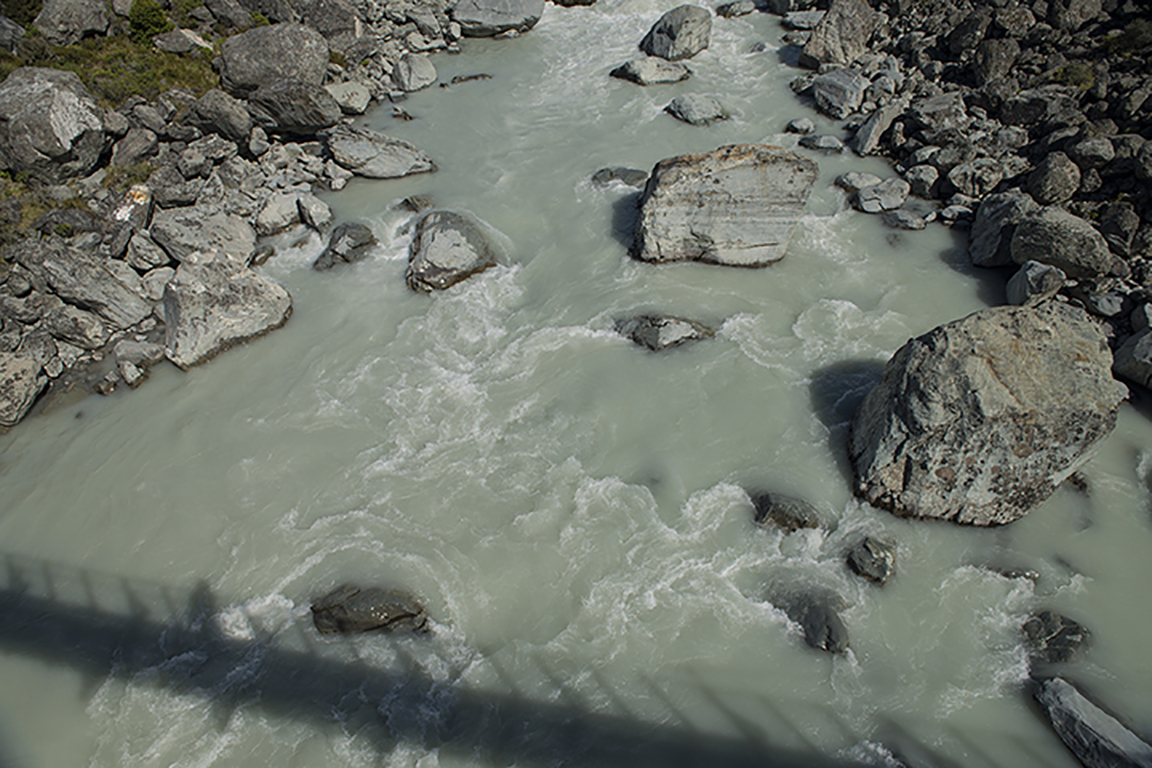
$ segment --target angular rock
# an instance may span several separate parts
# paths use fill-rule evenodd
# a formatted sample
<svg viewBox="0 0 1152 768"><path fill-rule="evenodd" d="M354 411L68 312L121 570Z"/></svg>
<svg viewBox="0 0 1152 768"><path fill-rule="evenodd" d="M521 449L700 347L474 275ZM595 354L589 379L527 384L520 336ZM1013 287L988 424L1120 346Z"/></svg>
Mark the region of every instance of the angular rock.
<svg viewBox="0 0 1152 768"><path fill-rule="evenodd" d="M1100 168L1106 165L1114 159L1115 151L1111 141L1106 137L1086 138L1071 146L1068 151L1069 156L1081 170Z"/></svg>
<svg viewBox="0 0 1152 768"><path fill-rule="evenodd" d="M731 145L706 153L679 156L659 161L652 171L642 197L632 251L636 259L657 262L692 260L735 266L763 266L783 258L793 229L803 210L819 171L816 163L789 150L765 145Z"/></svg>
<svg viewBox="0 0 1152 768"><path fill-rule="evenodd" d="M130 286L126 285L113 269L113 262L59 243L47 243L41 267L48 283L59 297L70 303L93 312L115 329L127 328L139 322L151 313L151 306Z"/></svg>
<svg viewBox="0 0 1152 768"><path fill-rule="evenodd" d="M1101 12L1103 5L1102 0L1052 0L1048 5L1048 23L1058 30L1076 31L1087 22L1097 17Z"/></svg>
<svg viewBox="0 0 1152 768"><path fill-rule="evenodd" d="M1034 659L1051 664L1069 662L1080 648L1090 640L1090 633L1086 627L1067 617L1052 611L1045 610L1031 616L1024 623L1022 628L1029 654Z"/></svg>
<svg viewBox="0 0 1152 768"><path fill-rule="evenodd" d="M352 585L342 585L314 601L311 607L315 627L321 634L352 633L379 630L389 631L400 629L427 631L428 618L424 607L412 596L403 592L372 587L364 588Z"/></svg>
<svg viewBox="0 0 1152 768"><path fill-rule="evenodd" d="M152 41L154 46L160 50L172 53L189 53L193 51L203 49L212 50L212 45L193 30L179 28L169 32L155 36Z"/></svg>
<svg viewBox="0 0 1152 768"><path fill-rule="evenodd" d="M1113 368L1115 374L1140 385L1146 388L1152 388L1152 331L1145 329L1135 334L1116 350Z"/></svg>
<svg viewBox="0 0 1152 768"><path fill-rule="evenodd" d="M933 137L940 134L948 134L965 129L970 121L960 92L950 92L933 96L924 96L912 100L908 109L908 115L915 126L928 135Z"/></svg>
<svg viewBox="0 0 1152 768"><path fill-rule="evenodd" d="M222 253L232 260L242 264L246 263L255 245L256 234L254 229L242 218L208 206L193 206L157 212L150 230L152 240L167 252L173 260L184 262L194 253L208 254L214 252Z"/></svg>
<svg viewBox="0 0 1152 768"><path fill-rule="evenodd" d="M999 162L992 158L984 157L961 163L952 168L948 173L947 179L959 193L972 198L981 198L994 190L1003 179L1003 170Z"/></svg>
<svg viewBox="0 0 1152 768"><path fill-rule="evenodd" d="M723 18L733 18L748 15L756 10L755 3L751 0L736 0L736 1L723 4L716 8L716 14Z"/></svg>
<svg viewBox="0 0 1152 768"><path fill-rule="evenodd" d="M0 427L12 427L21 420L34 403L37 397L47 384L48 378L40 374L41 366L27 357L9 352L0 352Z"/></svg>
<svg viewBox="0 0 1152 768"><path fill-rule="evenodd" d="M117 362L128 362L140 367L149 367L158 363L165 358L165 350L163 345L150 342L141 342L125 339L116 343L113 351Z"/></svg>
<svg viewBox="0 0 1152 768"><path fill-rule="evenodd" d="M1081 174L1077 165L1062 152L1051 152L1028 178L1026 186L1027 190L1040 205L1055 205L1069 201L1080 186Z"/></svg>
<svg viewBox="0 0 1152 768"><path fill-rule="evenodd" d="M641 41L639 47L644 53L671 61L678 61L690 58L707 48L710 42L711 24L711 13L705 8L685 4L671 10L664 14L653 26Z"/></svg>
<svg viewBox="0 0 1152 768"><path fill-rule="evenodd" d="M167 252L156 244L146 232L135 232L129 242L125 259L130 266L142 271L147 271L168 264L171 260Z"/></svg>
<svg viewBox="0 0 1152 768"><path fill-rule="evenodd" d="M44 327L54 338L83 349L93 350L101 348L108 340L110 332L96 315L69 305L63 305L44 317Z"/></svg>
<svg viewBox="0 0 1152 768"><path fill-rule="evenodd" d="M25 34L25 29L14 21L0 14L0 49L5 50L12 54L16 53L17 42L23 38Z"/></svg>
<svg viewBox="0 0 1152 768"><path fill-rule="evenodd" d="M690 71L685 65L653 57L631 59L610 72L610 76L626 80L642 85L677 82L687 79L690 75Z"/></svg>
<svg viewBox="0 0 1152 768"><path fill-rule="evenodd" d="M145 296L151 301L162 302L164 290L167 284L175 274L175 270L170 267L164 266L155 268L149 271L141 278L141 282Z"/></svg>
<svg viewBox="0 0 1152 768"><path fill-rule="evenodd" d="M252 120L244 103L218 89L211 89L192 104L184 120L186 124L193 126L206 133L216 133L233 142L246 142L252 130Z"/></svg>
<svg viewBox="0 0 1152 768"><path fill-rule="evenodd" d="M105 4L102 0L46 0L32 25L43 34L45 40L54 46L68 46L76 43L86 36L94 34L104 35L110 26Z"/></svg>
<svg viewBox="0 0 1152 768"><path fill-rule="evenodd" d="M254 222L257 235L267 236L279 233L299 223L300 217L298 201L301 194L301 190L289 190L271 195L266 200Z"/></svg>
<svg viewBox="0 0 1152 768"><path fill-rule="evenodd" d="M602 186L607 186L615 181L634 188L642 189L646 182L648 175L645 171L622 167L610 167L598 170L591 178L593 182Z"/></svg>
<svg viewBox="0 0 1152 768"><path fill-rule="evenodd" d="M1031 197L1016 190L986 196L979 206L970 232L969 243L969 256L974 266L989 267L999 267L1014 264L1010 245L1017 225L1025 216L1038 212L1039 207Z"/></svg>
<svg viewBox="0 0 1152 768"><path fill-rule="evenodd" d="M331 222L333 217L332 211L327 204L309 192L301 192L296 199L300 221L310 228L319 232Z"/></svg>
<svg viewBox="0 0 1152 768"><path fill-rule="evenodd" d="M689 319L663 315L646 314L621 320L616 323L617 332L629 338L635 343L652 351L661 351L690 342L712 337L714 330L703 324Z"/></svg>
<svg viewBox="0 0 1152 768"><path fill-rule="evenodd" d="M204 185L203 180L197 178L189 180L173 165L162 165L149 176L147 184L153 191L153 197L156 205L162 208L170 208L178 206L186 206L194 203Z"/></svg>
<svg viewBox="0 0 1152 768"><path fill-rule="evenodd" d="M370 178L397 178L417 173L436 171L436 166L428 156L411 144L368 129L340 125L332 131L327 142L337 164L357 175Z"/></svg>
<svg viewBox="0 0 1152 768"><path fill-rule="evenodd" d="M858 71L843 68L831 70L812 79L812 94L820 111L834 119L841 120L855 112L861 105L869 82Z"/></svg>
<svg viewBox="0 0 1152 768"><path fill-rule="evenodd" d="M358 38L362 33L362 22L354 4L345 0L307 0L295 3L301 13L303 23L320 32L325 39L331 41L343 34ZM414 9L410 14L415 13Z"/></svg>
<svg viewBox="0 0 1152 768"><path fill-rule="evenodd" d="M711 97L698 94L681 94L665 107L665 111L674 117L691 125L700 126L705 126L718 121L728 119L729 115L719 101Z"/></svg>
<svg viewBox="0 0 1152 768"><path fill-rule="evenodd" d="M854 194L865 188L874 186L880 184L883 180L874 174L857 172L852 171L842 174L836 178L834 184L849 193Z"/></svg>
<svg viewBox="0 0 1152 768"><path fill-rule="evenodd" d="M410 92L416 91L429 86L436 82L437 74L435 67L427 55L407 53L397 63L392 73L393 82L401 91Z"/></svg>
<svg viewBox="0 0 1152 768"><path fill-rule="evenodd" d="M803 117L791 120L786 127L786 132L802 135L808 135L814 133L816 129L814 122L810 118Z"/></svg>
<svg viewBox="0 0 1152 768"><path fill-rule="evenodd" d="M1031 260L1055 266L1071 278L1086 278L1104 276L1127 277L1129 272L1127 265L1110 251L1106 240L1089 222L1057 207L1049 207L1023 217L1017 225L1010 246L1013 261L1019 265Z"/></svg>
<svg viewBox="0 0 1152 768"><path fill-rule="evenodd" d="M227 258L218 255L181 264L175 275L166 285L163 302L166 321L165 355L175 364L185 370L207 360L230 347L266 333L283 325L291 314L292 304L290 295L282 285Z"/></svg>
<svg viewBox="0 0 1152 768"><path fill-rule="evenodd" d="M868 42L880 23L880 15L861 0L833 0L824 18L816 27L810 39L801 52L799 64L815 70L824 64L850 65L866 51Z"/></svg>
<svg viewBox="0 0 1152 768"><path fill-rule="evenodd" d="M885 225L896 229L911 230L921 230L926 228L928 221L920 215L911 211L904 209L897 209L883 212L880 217Z"/></svg>
<svg viewBox="0 0 1152 768"><path fill-rule="evenodd" d="M406 283L411 290L422 292L446 289L477 273L495 265L497 261L497 253L478 221L467 215L449 211L432 211L423 215L417 223L415 236L410 247L409 262L405 277Z"/></svg>
<svg viewBox="0 0 1152 768"><path fill-rule="evenodd" d="M217 60L222 87L234 96L245 97L262 86L293 82L320 86L327 70L329 55L327 43L317 31L303 25L294 23L283 23L258 27L226 39L221 47L221 55Z"/></svg>
<svg viewBox="0 0 1152 768"><path fill-rule="evenodd" d="M115 166L132 166L157 154L159 143L157 135L147 128L131 128L126 135L115 144L109 164Z"/></svg>
<svg viewBox="0 0 1152 768"><path fill-rule="evenodd" d="M133 184L125 192L119 203L113 211L112 219L118 226L127 225L134 230L146 229L150 224L154 209L154 202L152 192L145 184Z"/></svg>
<svg viewBox="0 0 1152 768"><path fill-rule="evenodd" d="M802 138L798 143L801 147L826 153L842 153L845 147L843 141L836 136L828 135L810 135Z"/></svg>
<svg viewBox="0 0 1152 768"><path fill-rule="evenodd" d="M842 602L837 596L815 593L795 596L786 600L783 609L790 619L800 625L804 633L805 641L812 648L835 654L846 652L849 644L847 630L837 611L842 607Z"/></svg>
<svg viewBox="0 0 1152 768"><path fill-rule="evenodd" d="M920 164L910 168L904 173L904 178L909 184L911 194L924 198L933 198L937 190L937 183L939 179L939 172L934 165L927 164Z"/></svg>
<svg viewBox="0 0 1152 768"><path fill-rule="evenodd" d="M1066 275L1058 268L1035 261L1028 261L1010 278L1006 286L1006 295L1008 303L1016 306L1033 305L1052 297L1066 284Z"/></svg>
<svg viewBox="0 0 1152 768"><path fill-rule="evenodd" d="M896 546L890 542L884 541L872 536L866 536L847 551L846 562L852 571L863 578L879 585L885 585L893 574L895 569Z"/></svg>
<svg viewBox="0 0 1152 768"><path fill-rule="evenodd" d="M790 11L785 14L782 23L786 28L796 30L814 30L826 15L826 11L812 10L804 11Z"/></svg>
<svg viewBox="0 0 1152 768"><path fill-rule="evenodd" d="M891 127L893 121L903 113L907 107L907 99L896 99L882 106L870 114L857 131L850 143L853 150L860 156L864 156L876 153L880 145L882 137Z"/></svg>
<svg viewBox="0 0 1152 768"><path fill-rule="evenodd" d="M1037 506L1086 461L1115 425L1117 407L1127 392L1111 377L1111 355L1102 331L1081 309L1050 301L1035 308L999 307L981 311L907 342L889 361L879 384L867 395L852 421L849 454L855 473L854 491L871 504L901 516L942 519L971 525L996 525L1011 522Z"/></svg>
<svg viewBox="0 0 1152 768"><path fill-rule="evenodd" d="M903 205L910 191L910 185L904 180L898 177L891 177L874 185L862 188L857 192L855 203L859 210L870 213L879 213L883 211L892 211Z"/></svg>
<svg viewBox="0 0 1152 768"><path fill-rule="evenodd" d="M15 173L26 172L43 184L57 184L69 178L87 175L95 166L104 147L103 109L98 106L75 73L32 67L22 67L12 72L0 85L0 166Z"/></svg>
<svg viewBox="0 0 1152 768"><path fill-rule="evenodd" d="M820 527L820 516L818 510L807 501L773 492L763 492L752 495L751 499L754 509L754 522L760 525L772 525L785 531L790 532L803 528L813 529Z"/></svg>
<svg viewBox="0 0 1152 768"><path fill-rule="evenodd" d="M260 87L249 96L250 110L266 131L296 134L313 134L338 123L343 114L335 99L323 88L318 85L294 81L285 81Z"/></svg>
<svg viewBox="0 0 1152 768"><path fill-rule="evenodd" d="M451 18L460 25L461 34L467 37L490 37L512 31L519 33L527 32L537 23L544 10L544 0L461 0L451 10Z"/></svg>
<svg viewBox="0 0 1152 768"><path fill-rule="evenodd" d="M353 81L329 84L324 87L337 103L344 114L361 114L365 112L371 101L372 94L370 89L363 82Z"/></svg>
<svg viewBox="0 0 1152 768"><path fill-rule="evenodd" d="M1091 701L1073 685L1062 678L1056 677L1037 683L1032 695L1060 738L1085 768L1143 767L1152 765L1152 747L1125 726L1115 717Z"/></svg>
<svg viewBox="0 0 1152 768"><path fill-rule="evenodd" d="M1010 38L987 39L983 40L976 49L976 54L973 64L978 86L982 87L993 81L1011 76L1013 66L1021 51L1019 43L1014 39Z"/></svg>
<svg viewBox="0 0 1152 768"><path fill-rule="evenodd" d="M319 271L330 269L338 262L354 263L367 257L369 249L378 242L369 228L361 223L347 222L339 225L334 229L329 239L328 245L313 264L313 268Z"/></svg>

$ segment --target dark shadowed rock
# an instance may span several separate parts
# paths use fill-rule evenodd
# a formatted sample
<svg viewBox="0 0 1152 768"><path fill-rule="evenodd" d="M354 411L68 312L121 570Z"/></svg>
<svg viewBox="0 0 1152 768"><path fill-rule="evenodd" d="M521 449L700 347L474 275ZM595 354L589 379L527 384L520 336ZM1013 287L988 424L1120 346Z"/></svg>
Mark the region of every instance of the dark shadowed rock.
<svg viewBox="0 0 1152 768"><path fill-rule="evenodd" d="M642 189L647 179L648 175L645 171L622 167L610 167L598 170L591 178L594 183L604 186L609 185L615 181L631 187Z"/></svg>
<svg viewBox="0 0 1152 768"><path fill-rule="evenodd" d="M367 129L340 125L333 130L328 139L328 145L336 163L354 174L370 178L397 178L418 173L436 171L436 166L428 156L410 143Z"/></svg>
<svg viewBox="0 0 1152 768"><path fill-rule="evenodd" d="M688 319L666 315L646 314L635 317L619 320L616 324L617 332L629 338L635 343L652 351L661 351L702 339L712 337L714 333L713 329L701 323Z"/></svg>
<svg viewBox="0 0 1152 768"><path fill-rule="evenodd" d="M217 59L222 88L238 97L244 97L264 85L275 85L287 82L299 82L320 87L328 65L329 53L327 44L318 32L301 24L282 23L273 25L258 27L226 39L221 47L221 56Z"/></svg>
<svg viewBox="0 0 1152 768"><path fill-rule="evenodd" d="M935 518L976 525L994 525L1012 522L1044 501L1070 475L1085 463L1114 426L1118 406L1127 391L1111 377L1112 358L1103 333L1084 311L1062 303L1049 302L1034 308L1000 307L980 311L908 342L889 361L879 384L868 394L852 421L848 454L855 470L855 492L870 503L901 516Z"/></svg>
<svg viewBox="0 0 1152 768"><path fill-rule="evenodd" d="M849 643L847 630L838 612L842 607L842 601L837 595L815 592L807 594L794 595L783 600L782 608L791 620L799 624L804 633L805 642L813 648L835 654L843 653L847 650Z"/></svg>
<svg viewBox="0 0 1152 768"><path fill-rule="evenodd" d="M1116 351L1113 369L1117 375L1134 382L1146 388L1152 388L1152 331L1146 327L1136 333L1124 342Z"/></svg>
<svg viewBox="0 0 1152 768"><path fill-rule="evenodd" d="M103 109L98 106L75 73L32 67L22 67L12 72L0 85L0 166L14 172L26 172L43 183L56 184L68 178L87 175L95 166L104 147Z"/></svg>
<svg viewBox="0 0 1152 768"><path fill-rule="evenodd" d="M1063 152L1052 152L1042 161L1028 178L1026 188L1031 195L1040 205L1053 205L1069 201L1080 186L1081 172L1077 165Z"/></svg>
<svg viewBox="0 0 1152 768"><path fill-rule="evenodd" d="M379 630L388 631L402 629L417 631L427 631L428 618L424 606L413 596L403 592L372 587L364 588L352 585L342 585L327 594L315 600L311 607L315 627L322 634L351 633Z"/></svg>
<svg viewBox="0 0 1152 768"><path fill-rule="evenodd" d="M1060 738L1085 768L1146 768L1152 765L1152 747L1120 722L1117 718L1090 700L1072 684L1061 678L1057 677L1035 683L1033 695L1040 709Z"/></svg>
<svg viewBox="0 0 1152 768"><path fill-rule="evenodd" d="M1031 197L1016 190L990 195L983 200L977 210L969 238L969 256L974 265L984 267L999 267L1013 264L1011 245L1016 226L1024 217L1039 210L1039 207Z"/></svg>
<svg viewBox="0 0 1152 768"><path fill-rule="evenodd" d="M1021 218L1013 234L1010 247L1013 261L1019 265L1031 260L1055 266L1071 278L1083 278L1105 276L1127 277L1128 266L1110 251L1107 241L1089 222L1058 207L1049 207Z"/></svg>
<svg viewBox="0 0 1152 768"><path fill-rule="evenodd" d="M826 15L816 27L801 53L799 63L805 67L816 69L825 64L849 65L866 51L868 43L880 22L880 15L861 0L833 0Z"/></svg>
<svg viewBox="0 0 1152 768"><path fill-rule="evenodd" d="M1027 261L1009 280L1006 286L1007 303L1019 306L1036 304L1055 295L1065 285L1066 275L1058 268L1035 261Z"/></svg>
<svg viewBox="0 0 1152 768"><path fill-rule="evenodd" d="M1010 76L1014 64L1021 50L1018 42L1012 38L984 39L977 48L973 66L977 79L978 85L983 86L990 82Z"/></svg>
<svg viewBox="0 0 1152 768"><path fill-rule="evenodd" d="M288 291L278 283L225 256L201 256L181 264L175 275L166 285L163 300L166 322L165 355L177 366L186 370L237 344L262 335L283 325L291 314L292 302Z"/></svg>
<svg viewBox="0 0 1152 768"><path fill-rule="evenodd" d="M816 508L807 501L773 492L759 492L750 495L754 510L754 521L761 525L771 525L789 532L804 528L817 528L820 524L820 515Z"/></svg>
<svg viewBox="0 0 1152 768"><path fill-rule="evenodd" d="M352 222L346 222L339 225L333 230L327 246L314 263L313 268L319 271L330 269L338 262L353 263L366 257L370 248L378 242L369 228L363 224Z"/></svg>
<svg viewBox="0 0 1152 768"><path fill-rule="evenodd" d="M692 260L735 266L763 266L783 258L793 228L804 208L818 172L815 162L789 150L765 145L731 145L710 152L664 159L653 168L640 203L641 210L632 252L640 260L658 262Z"/></svg>
<svg viewBox="0 0 1152 768"><path fill-rule="evenodd" d="M211 89L191 105L184 122L197 128L206 133L216 133L233 142L246 142L251 134L252 126L252 119L244 103L217 89Z"/></svg>
<svg viewBox="0 0 1152 768"><path fill-rule="evenodd" d="M461 0L452 8L451 16L460 26L462 34L469 37L489 37L512 31L523 33L531 29L539 21L544 9L544 0Z"/></svg>
<svg viewBox="0 0 1152 768"><path fill-rule="evenodd" d="M872 536L866 536L847 551L846 562L853 572L865 579L883 586L891 578L895 569L896 547L893 543L881 540Z"/></svg>
<svg viewBox="0 0 1152 768"><path fill-rule="evenodd" d="M1081 647L1090 641L1090 633L1086 627L1067 617L1052 611L1044 610L1030 617L1024 623L1022 629L1030 656L1045 663L1064 663L1070 661Z"/></svg>
<svg viewBox="0 0 1152 768"><path fill-rule="evenodd" d="M651 56L655 56L671 61L678 61L690 58L707 48L710 42L711 24L711 14L707 9L691 5L681 5L664 14L653 26L640 43L640 49Z"/></svg>
<svg viewBox="0 0 1152 768"><path fill-rule="evenodd" d="M252 114L266 131L284 133L312 134L339 123L343 113L339 105L329 92L318 85L294 81L284 81L260 87L249 96Z"/></svg>
<svg viewBox="0 0 1152 768"><path fill-rule="evenodd" d="M630 60L611 71L610 75L615 78L627 80L642 85L677 82L687 79L690 75L690 71L685 65L653 57L647 57Z"/></svg>
<svg viewBox="0 0 1152 768"><path fill-rule="evenodd" d="M415 291L428 292L445 289L497 263L497 252L490 242L480 223L471 216L449 211L431 211L423 216L418 222L414 239L411 245L406 280L408 287Z"/></svg>

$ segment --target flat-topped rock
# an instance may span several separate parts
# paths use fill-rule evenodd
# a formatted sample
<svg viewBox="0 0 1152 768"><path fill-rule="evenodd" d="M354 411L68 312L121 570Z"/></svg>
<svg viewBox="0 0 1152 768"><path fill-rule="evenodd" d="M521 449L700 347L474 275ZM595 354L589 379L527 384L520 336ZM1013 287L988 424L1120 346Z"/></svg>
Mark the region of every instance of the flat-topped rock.
<svg viewBox="0 0 1152 768"><path fill-rule="evenodd" d="M415 236L410 248L409 262L406 274L406 283L413 291L428 292L446 289L477 273L495 265L497 261L497 252L485 232L481 223L472 216L451 211L432 211L423 215L417 224Z"/></svg>
<svg viewBox="0 0 1152 768"><path fill-rule="evenodd" d="M0 427L10 427L19 422L35 402L36 398L47 384L49 378L41 373L41 364L29 357L8 352L0 352Z"/></svg>
<svg viewBox="0 0 1152 768"><path fill-rule="evenodd" d="M908 342L890 360L878 385L865 397L852 422L848 453L855 471L854 491L868 502L901 516L942 519L972 525L998 525L1016 520L1043 502L1062 482L1087 461L1114 426L1118 406L1128 392L1111 375L1112 356L1101 330L1082 309L1049 301L1034 308L998 307L978 312Z"/></svg>
<svg viewBox="0 0 1152 768"><path fill-rule="evenodd" d="M815 162L784 148L754 144L725 146L711 152L679 156L663 160L654 167L642 197L632 252L638 260L657 262L696 260L725 265L759 267L782 259L795 225L804 208L819 171Z"/></svg>
<svg viewBox="0 0 1152 768"><path fill-rule="evenodd" d="M645 57L630 60L612 70L610 74L614 78L622 79L642 85L647 85L678 82L687 79L690 75L690 71L685 65L653 57Z"/></svg>
<svg viewBox="0 0 1152 768"><path fill-rule="evenodd" d="M227 38L222 44L220 57L217 59L222 88L237 97L244 97L262 86L294 81L320 87L328 65L329 54L327 42L316 30L297 23L282 23L268 26L261 26Z"/></svg>
<svg viewBox="0 0 1152 768"><path fill-rule="evenodd" d="M339 125L331 133L328 139L328 146L336 163L354 174L369 178L397 178L413 174L436 171L436 167L432 160L423 152L410 143L368 129Z"/></svg>
<svg viewBox="0 0 1152 768"><path fill-rule="evenodd" d="M698 94L683 94L673 99L665 108L666 112L681 121L695 126L706 126L714 122L730 118L728 112L718 100L709 96Z"/></svg>
<svg viewBox="0 0 1152 768"><path fill-rule="evenodd" d="M512 31L523 33L531 29L539 20L544 10L544 0L461 0L451 9L451 18L460 25L461 33L469 37L489 37Z"/></svg>

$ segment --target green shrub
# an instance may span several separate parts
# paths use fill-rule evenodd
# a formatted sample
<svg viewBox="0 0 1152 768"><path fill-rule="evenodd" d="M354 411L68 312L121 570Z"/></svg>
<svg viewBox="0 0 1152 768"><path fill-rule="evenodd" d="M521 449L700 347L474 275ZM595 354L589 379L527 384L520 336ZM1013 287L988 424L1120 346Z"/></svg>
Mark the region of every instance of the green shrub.
<svg viewBox="0 0 1152 768"><path fill-rule="evenodd" d="M346 58L341 52L334 50L330 50L329 55L329 62L345 68L347 65Z"/></svg>
<svg viewBox="0 0 1152 768"><path fill-rule="evenodd" d="M250 22L253 27L267 26L271 23L268 18L259 12L252 12L250 15Z"/></svg>
<svg viewBox="0 0 1152 768"><path fill-rule="evenodd" d="M1121 32L1111 35L1105 40L1104 45L1107 52L1114 55L1126 55L1134 53L1152 44L1152 22L1147 19L1140 18L1134 20Z"/></svg>
<svg viewBox="0 0 1152 768"><path fill-rule="evenodd" d="M1068 64L1056 72L1053 77L1054 81L1063 84L1077 87L1082 90L1089 90L1095 84L1095 71L1091 64L1080 61L1075 61Z"/></svg>
<svg viewBox="0 0 1152 768"><path fill-rule="evenodd" d="M42 0L5 0L3 6L5 15L27 29L33 22L41 10L43 4Z"/></svg>
<svg viewBox="0 0 1152 768"><path fill-rule="evenodd" d="M106 175L102 182L102 186L108 189L119 191L125 190L132 185L145 183L155 169L155 165L147 160L130 166L117 166L109 165L106 169Z"/></svg>
<svg viewBox="0 0 1152 768"><path fill-rule="evenodd" d="M162 6L155 0L133 0L129 13L128 19L132 37L137 43L148 43L152 37L172 30L174 26L167 17Z"/></svg>

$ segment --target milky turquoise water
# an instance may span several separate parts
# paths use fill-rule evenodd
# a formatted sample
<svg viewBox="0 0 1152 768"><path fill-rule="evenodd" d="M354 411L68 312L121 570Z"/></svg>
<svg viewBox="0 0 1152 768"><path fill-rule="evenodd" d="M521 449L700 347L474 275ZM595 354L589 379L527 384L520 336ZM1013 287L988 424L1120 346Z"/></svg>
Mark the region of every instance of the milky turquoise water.
<svg viewBox="0 0 1152 768"><path fill-rule="evenodd" d="M1150 495L1142 480L1152 462L1147 416L1125 405L1116 430L1086 469L1090 494L1063 490L1019 523L991 531L902 521L852 500L842 452L848 418L881 363L911 336L1003 299L1003 276L967 268L963 238L940 227L898 234L847 208L831 180L847 169L887 173L881 161L820 156L822 175L784 261L763 271L636 263L626 256L634 190L592 186L590 174L609 164L648 169L660 158L749 140L791 144L783 125L808 112L790 93L772 16L715 21L711 48L691 61L692 80L648 89L607 77L671 2L602 2L590 8L548 8L538 27L514 41L466 41L463 55L435 57L441 78L485 72L493 78L415 93L403 105L417 120L394 122L386 105L361 122L421 146L441 171L398 181L356 181L328 199L340 219L368 222L382 242L367 261L320 275L309 268L322 243L302 231L279 239L281 252L263 268L292 291L295 314L284 328L187 373L160 365L140 390L51 409L0 438L0 540L7 586L18 576L38 600L35 616L0 642L0 766L458 766L602 764L605 744L623 751L663 738L801 764L859 759L882 765L889 749L915 765L1075 766L1019 689L1028 671L1018 627L1032 610L1053 607L1090 626L1094 644L1066 671L1146 732L1152 731L1152 670L1142 642L1152 624L1145 592L1152 579ZM408 292L403 281L412 216L395 205L410 194L431 194L439 206L473 212L502 234L505 263L434 297ZM429 636L323 640L310 629L309 599L343 580L403 587L424 597L433 620ZM840 658L812 651L770 596L816 588L840 594L852 649ZM638 311L670 311L715 325L715 339L656 356L614 334L615 319ZM804 496L823 512L826 529L785 534L753 527L746 487ZM167 635L125 634L108 670L88 663L103 647L68 623L67 606L93 606L124 618L134 607L145 628L168 625ZM898 542L897 577L881 590L851 575L842 562L845 549L867 532ZM704 129L683 125L660 111L674 95L691 91L719 96L735 117ZM1034 569L1040 580L1008 579L989 567ZM214 598L209 611L189 610L195 590Z"/></svg>

